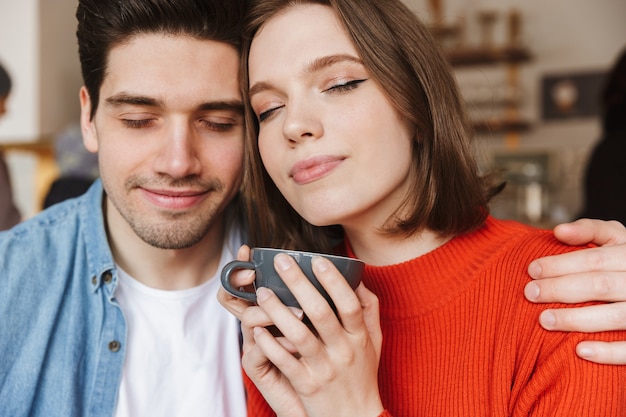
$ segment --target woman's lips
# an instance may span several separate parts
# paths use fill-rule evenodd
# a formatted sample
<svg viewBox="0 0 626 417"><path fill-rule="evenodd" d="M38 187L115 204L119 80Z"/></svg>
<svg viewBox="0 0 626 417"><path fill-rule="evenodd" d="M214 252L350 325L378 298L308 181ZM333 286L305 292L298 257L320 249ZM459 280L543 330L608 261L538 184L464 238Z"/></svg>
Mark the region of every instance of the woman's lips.
<svg viewBox="0 0 626 417"><path fill-rule="evenodd" d="M297 184L306 184L317 180L325 176L344 161L345 157L333 156L321 156L307 159L299 162L294 165L289 174Z"/></svg>

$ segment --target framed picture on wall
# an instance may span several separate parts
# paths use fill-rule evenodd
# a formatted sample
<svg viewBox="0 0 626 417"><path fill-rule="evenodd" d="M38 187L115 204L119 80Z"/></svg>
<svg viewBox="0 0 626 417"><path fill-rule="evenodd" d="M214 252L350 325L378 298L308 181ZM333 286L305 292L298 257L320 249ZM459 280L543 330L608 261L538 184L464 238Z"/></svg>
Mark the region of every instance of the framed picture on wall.
<svg viewBox="0 0 626 417"><path fill-rule="evenodd" d="M553 74L545 75L541 80L542 119L546 121L598 116L600 112L600 101L599 96L604 84L606 75L606 71L592 71L588 72Z"/></svg>

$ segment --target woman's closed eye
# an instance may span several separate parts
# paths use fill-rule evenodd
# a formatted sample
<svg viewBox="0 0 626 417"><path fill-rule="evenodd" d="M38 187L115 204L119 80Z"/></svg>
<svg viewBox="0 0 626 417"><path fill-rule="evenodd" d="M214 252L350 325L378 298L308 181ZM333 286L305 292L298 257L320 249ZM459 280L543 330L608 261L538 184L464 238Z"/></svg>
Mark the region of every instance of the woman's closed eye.
<svg viewBox="0 0 626 417"><path fill-rule="evenodd" d="M349 91L357 88L363 82L367 81L367 79L358 79L344 82L334 85L323 92L337 93L341 93Z"/></svg>
<svg viewBox="0 0 626 417"><path fill-rule="evenodd" d="M259 113L258 116L258 120L260 123L264 121L269 117L277 110L284 107L284 105L280 105L282 106L277 106L266 110Z"/></svg>
<svg viewBox="0 0 626 417"><path fill-rule="evenodd" d="M332 86L322 91L326 93L344 93L356 89L362 83L368 80L367 78L363 79L357 79L339 83ZM279 105L266 110L262 111L258 114L258 119L259 123L261 123L269 118L276 111L284 107L284 105Z"/></svg>

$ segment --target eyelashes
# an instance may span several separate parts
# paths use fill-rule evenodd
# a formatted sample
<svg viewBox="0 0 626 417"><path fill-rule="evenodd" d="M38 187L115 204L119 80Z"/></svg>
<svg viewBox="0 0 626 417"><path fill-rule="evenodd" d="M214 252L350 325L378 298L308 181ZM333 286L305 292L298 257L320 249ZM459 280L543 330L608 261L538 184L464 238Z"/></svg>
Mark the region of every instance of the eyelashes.
<svg viewBox="0 0 626 417"><path fill-rule="evenodd" d="M278 106L270 109L263 112L259 113L258 118L259 123L263 122L264 121L269 117L276 111L279 109L284 107L284 105L282 106Z"/></svg>
<svg viewBox="0 0 626 417"><path fill-rule="evenodd" d="M230 130L234 128L236 125L235 123L219 123L213 122L206 120L202 120L201 123L209 130L220 132L225 132Z"/></svg>
<svg viewBox="0 0 626 417"><path fill-rule="evenodd" d="M210 131L219 132L227 132L239 125L235 122L229 123L221 123L204 119L200 119L198 122L203 128ZM153 118L149 118L147 119L122 119L122 122L125 127L131 129L139 129L148 128L153 126L157 123L157 119Z"/></svg>
<svg viewBox="0 0 626 417"><path fill-rule="evenodd" d="M148 127L156 120L154 119L122 119L122 121L125 127L133 129L139 129L143 128Z"/></svg>
<svg viewBox="0 0 626 417"><path fill-rule="evenodd" d="M359 87L359 85L363 83L369 79L365 78L363 79L357 79L339 83L332 86L326 89L322 90L322 92L332 94L340 94L349 92ZM278 110L286 106L284 105L280 105L259 113L257 118L260 123L264 122Z"/></svg>
<svg viewBox="0 0 626 417"><path fill-rule="evenodd" d="M355 89L362 83L368 80L366 79L355 79L357 80L352 80L344 83L340 83L333 86L323 91L328 92L335 92L340 93L349 91Z"/></svg>

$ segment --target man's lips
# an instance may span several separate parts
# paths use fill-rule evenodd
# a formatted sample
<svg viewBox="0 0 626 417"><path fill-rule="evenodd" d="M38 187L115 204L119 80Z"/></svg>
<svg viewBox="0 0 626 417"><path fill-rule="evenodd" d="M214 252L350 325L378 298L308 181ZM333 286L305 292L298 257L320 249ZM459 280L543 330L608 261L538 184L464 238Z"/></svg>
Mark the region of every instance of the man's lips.
<svg viewBox="0 0 626 417"><path fill-rule="evenodd" d="M300 161L293 166L288 175L298 184L306 184L317 180L325 176L342 163L345 157L335 156L319 156Z"/></svg>
<svg viewBox="0 0 626 417"><path fill-rule="evenodd" d="M139 188L139 189L148 201L157 206L165 209L176 210L187 209L194 206L204 199L208 191L204 190L157 189Z"/></svg>

